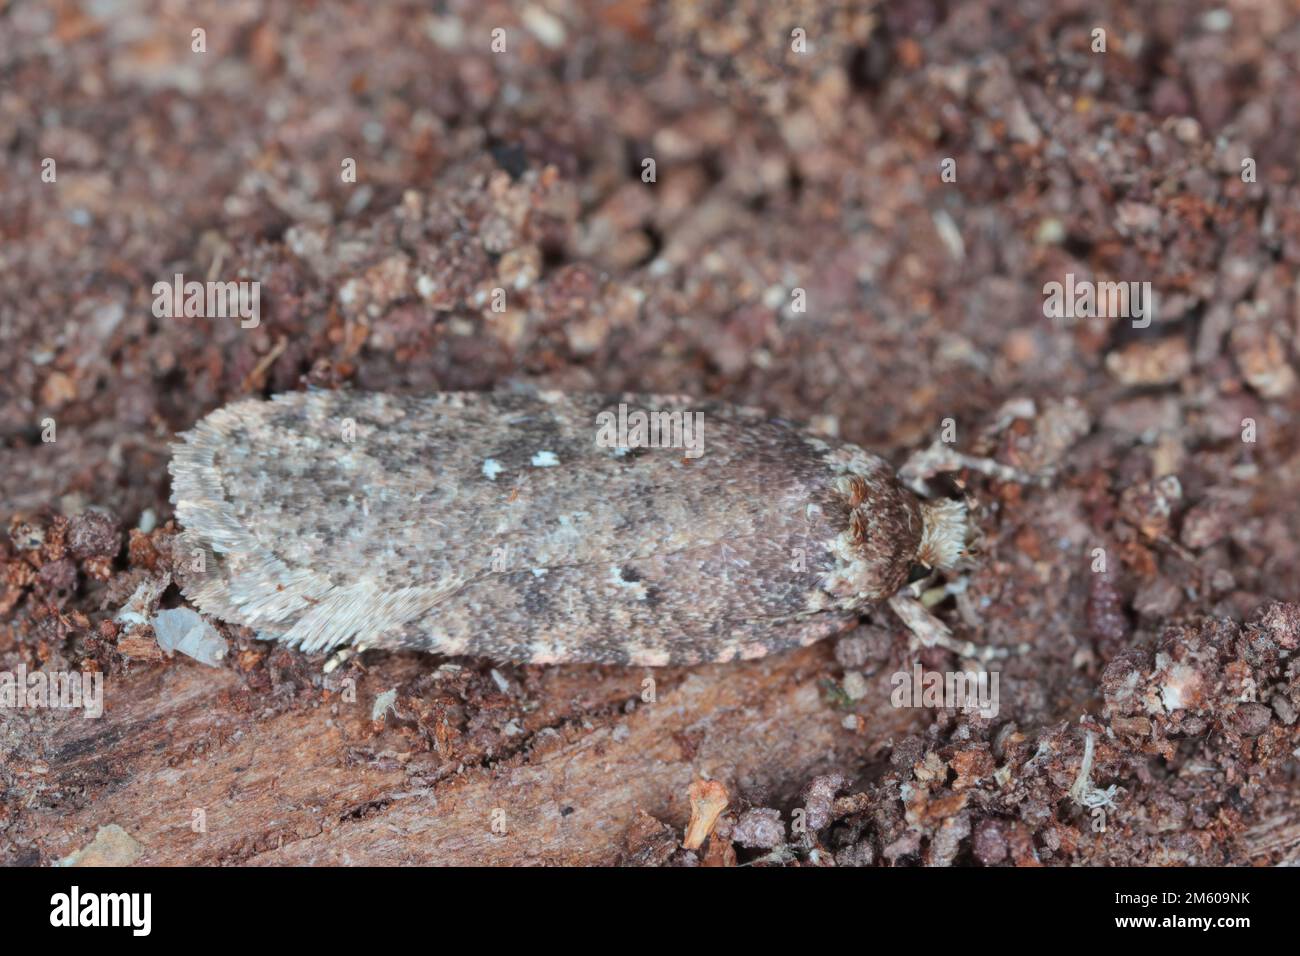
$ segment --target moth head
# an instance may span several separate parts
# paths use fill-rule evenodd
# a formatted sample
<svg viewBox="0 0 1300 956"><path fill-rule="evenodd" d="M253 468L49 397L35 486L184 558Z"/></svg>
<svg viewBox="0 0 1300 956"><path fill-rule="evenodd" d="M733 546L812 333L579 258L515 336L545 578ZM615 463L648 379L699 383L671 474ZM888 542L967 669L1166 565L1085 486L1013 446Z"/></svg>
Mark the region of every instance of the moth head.
<svg viewBox="0 0 1300 956"><path fill-rule="evenodd" d="M943 499L920 502L920 508L923 524L921 539L916 552L916 562L933 569L946 570L954 568L965 552L969 533L969 522L965 502Z"/></svg>
<svg viewBox="0 0 1300 956"><path fill-rule="evenodd" d="M892 473L885 467L841 477L836 485L846 512L846 525L835 543L837 564L828 589L845 599L878 602L890 596L905 584L923 536L924 523L919 501L895 480Z"/></svg>

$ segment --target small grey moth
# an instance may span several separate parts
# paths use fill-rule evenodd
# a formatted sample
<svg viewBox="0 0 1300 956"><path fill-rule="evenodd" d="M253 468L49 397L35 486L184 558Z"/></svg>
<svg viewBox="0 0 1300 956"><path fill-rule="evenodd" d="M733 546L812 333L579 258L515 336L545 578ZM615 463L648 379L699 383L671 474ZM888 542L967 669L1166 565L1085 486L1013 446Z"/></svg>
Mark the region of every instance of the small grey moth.
<svg viewBox="0 0 1300 956"><path fill-rule="evenodd" d="M900 589L914 564L950 568L964 548L967 517L959 501L921 501L899 483L887 462L850 444L819 438L757 410L673 396L443 393L424 396L319 391L234 402L207 415L172 448L172 496L186 548L209 556L181 581L184 594L205 612L309 652L358 643L529 663L588 662L658 666L755 658L827 637ZM622 404L624 419L681 430L694 444L684 450L639 427L610 441L610 427Z"/></svg>

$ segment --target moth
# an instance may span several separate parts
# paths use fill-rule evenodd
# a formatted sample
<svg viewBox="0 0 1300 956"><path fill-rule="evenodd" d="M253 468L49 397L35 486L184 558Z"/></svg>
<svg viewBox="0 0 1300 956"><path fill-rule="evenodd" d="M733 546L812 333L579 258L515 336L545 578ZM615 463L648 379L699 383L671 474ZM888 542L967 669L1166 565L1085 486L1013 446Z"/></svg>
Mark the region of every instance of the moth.
<svg viewBox="0 0 1300 956"><path fill-rule="evenodd" d="M583 662L653 666L754 659L834 634L901 589L913 567L950 568L960 558L968 531L962 502L922 500L900 484L889 463L851 444L822 438L758 410L676 396L461 393L408 396L380 393L309 391L234 402L207 415L172 448L172 498L185 549L205 557L180 579L184 595L206 613L311 653L354 644L539 664Z"/></svg>

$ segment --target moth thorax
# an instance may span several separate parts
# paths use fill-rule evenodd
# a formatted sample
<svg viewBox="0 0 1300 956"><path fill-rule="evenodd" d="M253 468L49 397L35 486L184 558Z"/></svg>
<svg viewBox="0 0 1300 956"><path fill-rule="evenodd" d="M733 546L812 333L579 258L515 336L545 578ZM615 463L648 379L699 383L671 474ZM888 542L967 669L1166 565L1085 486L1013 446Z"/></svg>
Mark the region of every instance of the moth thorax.
<svg viewBox="0 0 1300 956"><path fill-rule="evenodd" d="M868 476L854 475L841 478L838 485L846 511L847 527L842 536L840 582L859 600L878 602L890 597L905 584L922 542L924 523L920 502L888 473L882 472Z"/></svg>

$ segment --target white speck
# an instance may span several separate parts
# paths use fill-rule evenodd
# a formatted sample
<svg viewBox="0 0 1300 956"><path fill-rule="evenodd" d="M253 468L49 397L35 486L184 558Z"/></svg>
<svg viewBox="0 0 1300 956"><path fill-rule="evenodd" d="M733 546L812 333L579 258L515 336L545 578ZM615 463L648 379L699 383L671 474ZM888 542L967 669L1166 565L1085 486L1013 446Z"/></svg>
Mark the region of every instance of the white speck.
<svg viewBox="0 0 1300 956"><path fill-rule="evenodd" d="M564 45L566 34L564 25L561 21L542 8L532 5L527 5L523 10L520 16L526 28L540 41L546 46L552 49L556 49Z"/></svg>
<svg viewBox="0 0 1300 956"><path fill-rule="evenodd" d="M532 466L537 467L554 467L560 464L559 460L555 454L548 450L543 450L538 452L532 457L531 462Z"/></svg>
<svg viewBox="0 0 1300 956"><path fill-rule="evenodd" d="M1207 31L1219 33L1225 32L1231 28L1233 21L1233 16L1230 10L1224 9L1216 9L1204 13L1201 17L1201 27Z"/></svg>
<svg viewBox="0 0 1300 956"><path fill-rule="evenodd" d="M344 283L339 290L338 295L339 301L346 306L350 306L356 303L360 296L360 283L356 278L351 278Z"/></svg>
<svg viewBox="0 0 1300 956"><path fill-rule="evenodd" d="M1053 217L1042 220L1037 227L1035 234L1035 240L1038 245L1049 245L1060 244L1066 239L1067 233L1061 220Z"/></svg>
<svg viewBox="0 0 1300 956"><path fill-rule="evenodd" d="M454 17L436 17L431 17L426 21L425 28L426 35L442 49L457 49L464 43L464 30L463 23Z"/></svg>
<svg viewBox="0 0 1300 956"><path fill-rule="evenodd" d="M185 608L177 608L157 612L151 619L158 645L164 650L180 652L210 666L217 666L227 653L228 646L213 627L192 610Z"/></svg>
<svg viewBox="0 0 1300 956"><path fill-rule="evenodd" d="M1181 686L1172 683L1164 685L1161 689L1162 702L1166 710L1171 713L1176 710L1182 708Z"/></svg>
<svg viewBox="0 0 1300 956"><path fill-rule="evenodd" d="M965 255L965 247L960 231L948 213L940 208L931 215L939 236L952 258L959 262L963 260Z"/></svg>
<svg viewBox="0 0 1300 956"><path fill-rule="evenodd" d="M376 697L372 707L371 718L372 721L377 721L381 719L389 708L394 704L397 694L395 687L380 694Z"/></svg>
<svg viewBox="0 0 1300 956"><path fill-rule="evenodd" d="M1167 656L1157 655L1157 666L1165 670L1165 679L1160 689L1161 701L1166 711L1171 713L1179 709L1185 709L1195 704L1200 685L1200 677L1196 670L1187 664L1176 663L1169 666Z"/></svg>
<svg viewBox="0 0 1300 956"><path fill-rule="evenodd" d="M501 473L503 469L499 462L492 458L484 459L482 467L482 472L484 476L490 480L495 480L496 476Z"/></svg>
<svg viewBox="0 0 1300 956"><path fill-rule="evenodd" d="M142 533L147 534L151 532L157 525L157 516L152 508L147 508L141 513L138 524L138 528Z"/></svg>
<svg viewBox="0 0 1300 956"><path fill-rule="evenodd" d="M849 699L854 701L859 700L866 696L871 689L861 671L851 670L845 673L842 682L842 688Z"/></svg>
<svg viewBox="0 0 1300 956"><path fill-rule="evenodd" d="M547 573L548 569L544 568L534 568L530 570L534 577L539 578L544 577Z"/></svg>

